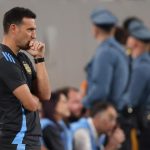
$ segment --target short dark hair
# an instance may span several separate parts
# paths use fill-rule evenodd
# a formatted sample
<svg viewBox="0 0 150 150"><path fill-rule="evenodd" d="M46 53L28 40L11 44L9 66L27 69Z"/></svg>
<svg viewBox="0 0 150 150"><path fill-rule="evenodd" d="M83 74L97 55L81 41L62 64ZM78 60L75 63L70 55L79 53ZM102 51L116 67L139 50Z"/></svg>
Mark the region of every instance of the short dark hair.
<svg viewBox="0 0 150 150"><path fill-rule="evenodd" d="M55 115L56 107L60 99L61 94L64 94L62 93L61 92L57 90L57 91L52 92L51 96L50 101L44 101L42 102L43 110L43 114L45 118L48 118L54 121L56 121L54 115Z"/></svg>
<svg viewBox="0 0 150 150"><path fill-rule="evenodd" d="M22 19L25 17L27 18L31 18L35 19L36 18L36 14L34 13L29 9L21 7L15 7L11 9L4 14L3 23L3 25L4 33L8 33L9 28L11 24L17 24L17 25L22 23Z"/></svg>
<svg viewBox="0 0 150 150"><path fill-rule="evenodd" d="M107 102L95 102L91 108L90 111L90 116L93 117L97 114L104 111L110 107L112 107L116 110L115 106L111 103Z"/></svg>
<svg viewBox="0 0 150 150"><path fill-rule="evenodd" d="M112 32L110 31L116 26L113 24L103 24L105 25L99 24L95 24L95 26L103 30L104 32L108 33Z"/></svg>
<svg viewBox="0 0 150 150"><path fill-rule="evenodd" d="M70 91L80 92L79 91L77 88L73 87L65 87L58 90L62 93L68 98L68 95Z"/></svg>

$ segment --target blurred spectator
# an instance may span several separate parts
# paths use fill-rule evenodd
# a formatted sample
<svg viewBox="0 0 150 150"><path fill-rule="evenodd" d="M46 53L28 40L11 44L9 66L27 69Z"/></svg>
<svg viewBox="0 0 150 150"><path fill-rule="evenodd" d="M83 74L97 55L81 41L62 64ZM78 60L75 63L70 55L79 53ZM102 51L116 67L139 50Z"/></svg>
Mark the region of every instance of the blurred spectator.
<svg viewBox="0 0 150 150"><path fill-rule="evenodd" d="M80 117L82 112L82 107L83 107L81 102L82 98L82 96L79 90L73 87L66 87L59 90L59 91L64 94L67 98L68 102L67 102L69 110L71 114L70 116L63 119L64 120L59 121L60 126L63 128L63 132L62 133L64 138L63 139L63 140L65 144L65 150L73 150L73 146L72 133L70 129L70 123L73 122L77 121Z"/></svg>
<svg viewBox="0 0 150 150"><path fill-rule="evenodd" d="M91 20L93 24L92 28L93 34L95 39L100 43L93 58L92 59L88 64L86 67L87 79L88 84L87 95L84 97L83 102L85 107L90 107L93 102L92 100L101 100L108 99L115 104L118 108L118 102L123 94L127 85L128 79L128 61L123 46L116 41L113 36L115 27L117 22L117 18L109 11L104 9L95 9L91 15Z"/></svg>
<svg viewBox="0 0 150 150"><path fill-rule="evenodd" d="M59 91L57 91L52 93L50 102L43 102L43 113L44 117L45 118L41 119L41 123L43 134L43 141L48 150L65 150L65 143L62 142L64 142L64 138L62 134L63 132L63 128L59 125L59 121L60 121L65 118L69 116L70 114L70 112L68 108L67 99L64 94L63 94Z"/></svg>
<svg viewBox="0 0 150 150"><path fill-rule="evenodd" d="M77 88L71 87L64 87L66 88L62 88L60 91L67 97L68 101L68 106L71 113L70 117L66 120L69 122L73 122L78 120L81 116L82 111L83 107L82 102L82 96L80 92Z"/></svg>
<svg viewBox="0 0 150 150"><path fill-rule="evenodd" d="M105 102L104 103L100 102L102 103L96 103L91 109L91 118L83 118L81 119L77 122L72 124L71 127L73 132L74 138L74 150L100 150L102 147L102 145L99 145L99 136L104 133L107 134L108 134L108 141L106 145L105 146L104 150L115 150L120 147L120 145L124 140L124 135L122 131L118 126L117 128L117 116L118 118L117 112L113 105Z"/></svg>

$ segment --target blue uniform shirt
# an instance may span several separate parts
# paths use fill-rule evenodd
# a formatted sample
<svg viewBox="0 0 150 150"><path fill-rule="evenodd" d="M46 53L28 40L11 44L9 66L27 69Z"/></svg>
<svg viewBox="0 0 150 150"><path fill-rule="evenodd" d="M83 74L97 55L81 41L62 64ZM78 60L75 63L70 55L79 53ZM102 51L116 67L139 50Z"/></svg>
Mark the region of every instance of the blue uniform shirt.
<svg viewBox="0 0 150 150"><path fill-rule="evenodd" d="M150 99L148 99L148 97L150 90L150 57L147 51L140 56L138 58L134 59L132 63L131 76L130 83L127 91L123 98L124 103L133 107L137 107L145 104L149 102L146 101L150 101Z"/></svg>
<svg viewBox="0 0 150 150"><path fill-rule="evenodd" d="M113 37L111 37L106 40L100 44L96 50L96 54L95 55L87 66L86 69L87 75L88 87L87 94L83 101L83 102L86 107L90 107L91 103L95 100L101 99L102 100L107 99L111 100L117 107L117 104L124 92L126 88L128 80L129 69L128 68L128 59L124 49L123 48Z"/></svg>

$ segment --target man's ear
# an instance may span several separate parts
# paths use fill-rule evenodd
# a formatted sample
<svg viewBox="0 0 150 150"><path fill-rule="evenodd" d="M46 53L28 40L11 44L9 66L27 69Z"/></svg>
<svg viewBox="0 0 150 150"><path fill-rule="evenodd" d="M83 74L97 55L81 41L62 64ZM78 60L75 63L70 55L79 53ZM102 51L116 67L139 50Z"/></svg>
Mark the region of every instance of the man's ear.
<svg viewBox="0 0 150 150"><path fill-rule="evenodd" d="M97 27L96 26L94 27L95 33L95 37L97 38L102 31Z"/></svg>
<svg viewBox="0 0 150 150"><path fill-rule="evenodd" d="M13 24L11 24L9 28L10 32L15 33L17 29L17 25Z"/></svg>

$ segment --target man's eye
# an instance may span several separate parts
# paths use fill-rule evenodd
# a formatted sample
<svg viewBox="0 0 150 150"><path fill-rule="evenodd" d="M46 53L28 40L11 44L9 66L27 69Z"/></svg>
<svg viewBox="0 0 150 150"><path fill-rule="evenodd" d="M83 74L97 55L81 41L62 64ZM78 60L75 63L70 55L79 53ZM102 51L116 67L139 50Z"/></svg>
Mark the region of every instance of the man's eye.
<svg viewBox="0 0 150 150"><path fill-rule="evenodd" d="M35 29L28 29L28 31L35 31Z"/></svg>

